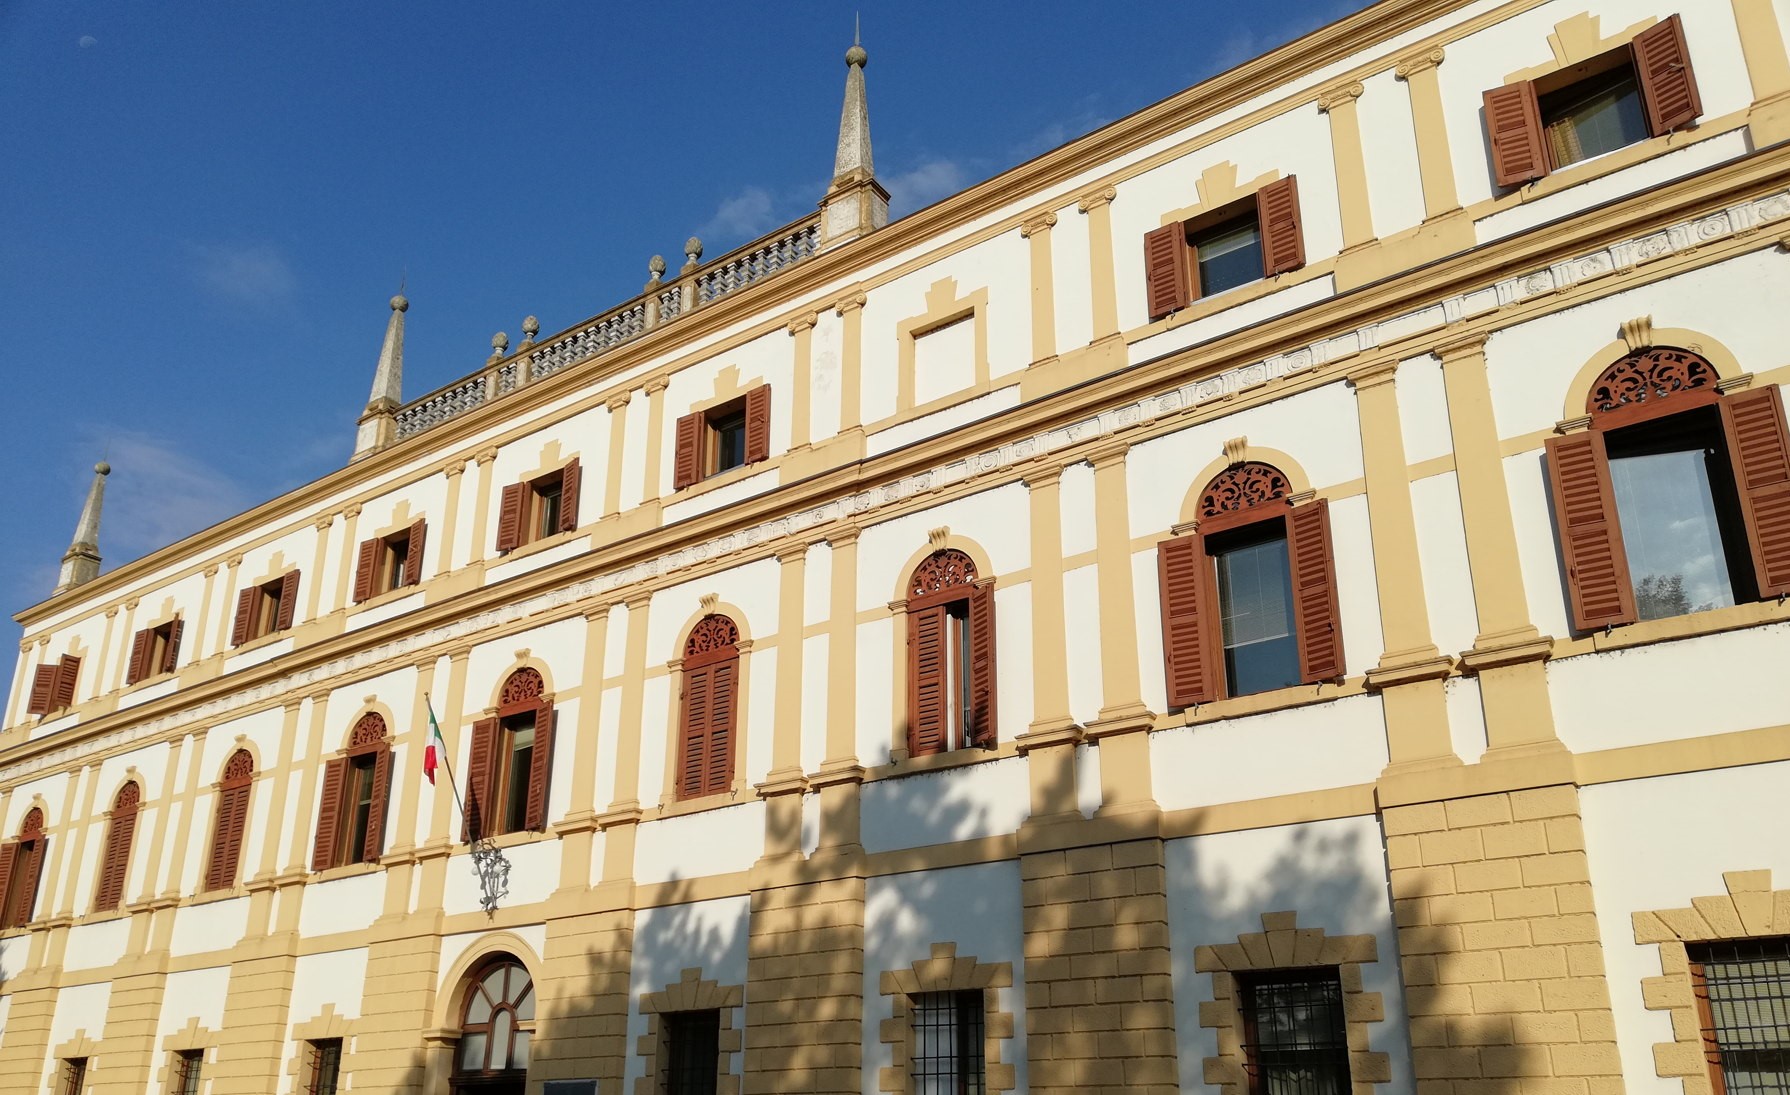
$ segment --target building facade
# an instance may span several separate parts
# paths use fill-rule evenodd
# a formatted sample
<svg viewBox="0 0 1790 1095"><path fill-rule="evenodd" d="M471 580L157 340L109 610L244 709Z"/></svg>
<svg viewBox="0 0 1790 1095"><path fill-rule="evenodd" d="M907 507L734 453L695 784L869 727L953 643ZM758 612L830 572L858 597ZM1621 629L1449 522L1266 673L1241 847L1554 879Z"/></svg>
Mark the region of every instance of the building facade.
<svg viewBox="0 0 1790 1095"><path fill-rule="evenodd" d="M0 1090L32 1093L1178 1091L1255 1095L1690 1095L1786 1091L1790 1015L1790 450L1782 401L1790 364L1774 302L1790 299L1790 4L1773 0L1387 0L895 223L872 167L862 48L851 51L835 178L818 214L720 259L655 266L643 296L551 337L528 336L449 388L404 400L400 297L347 467L138 561L99 575L101 471L53 597L19 615L25 640L0 723Z"/></svg>

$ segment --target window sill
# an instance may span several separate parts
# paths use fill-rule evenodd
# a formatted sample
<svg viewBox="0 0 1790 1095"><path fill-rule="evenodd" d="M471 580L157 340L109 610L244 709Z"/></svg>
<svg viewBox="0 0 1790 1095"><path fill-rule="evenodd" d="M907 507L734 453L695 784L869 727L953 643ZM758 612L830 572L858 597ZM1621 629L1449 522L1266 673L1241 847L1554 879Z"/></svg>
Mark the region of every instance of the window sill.
<svg viewBox="0 0 1790 1095"><path fill-rule="evenodd" d="M384 864L380 862L367 863L363 861L335 866L308 874L307 883L314 884L332 881L343 878L363 876L376 873L384 869Z"/></svg>
<svg viewBox="0 0 1790 1095"><path fill-rule="evenodd" d="M495 835L490 839L497 848L505 849L542 841L555 839L553 832L537 832L532 829ZM453 848L455 854L469 854L473 845L463 841L456 841Z"/></svg>
<svg viewBox="0 0 1790 1095"><path fill-rule="evenodd" d="M359 611L374 608L424 591L424 583L404 585L378 593L364 600L349 606L348 613L352 614ZM569 536L570 534L558 534Z"/></svg>
<svg viewBox="0 0 1790 1095"><path fill-rule="evenodd" d="M731 790L689 799L677 799L674 794L658 806L646 812L642 818L642 822L665 820L761 801L756 789L738 783Z"/></svg>
<svg viewBox="0 0 1790 1095"><path fill-rule="evenodd" d="M159 673L141 678L133 683L127 684L123 690L123 694L128 694L138 689L157 684L172 679L177 675L177 671L159 672Z"/></svg>
<svg viewBox="0 0 1790 1095"><path fill-rule="evenodd" d="M1577 638L1556 640L1552 656L1556 658L1588 653L1627 649L1744 629L1767 624L1790 622L1790 602L1769 601L1753 602L1685 615L1639 622Z"/></svg>
<svg viewBox="0 0 1790 1095"><path fill-rule="evenodd" d="M225 654L226 658L253 651L284 638L290 637L292 629L283 629L250 639L239 645L230 648Z"/></svg>
<svg viewBox="0 0 1790 1095"><path fill-rule="evenodd" d="M185 904L191 907L218 903L247 896L247 888L240 884L234 884L229 887L195 893Z"/></svg>
<svg viewBox="0 0 1790 1095"><path fill-rule="evenodd" d="M124 907L111 909L91 911L80 918L80 924L87 925L100 924L127 918L131 915L131 910Z"/></svg>
<svg viewBox="0 0 1790 1095"><path fill-rule="evenodd" d="M1329 682L1296 686L1242 696L1226 698L1199 704L1196 708L1172 712L1157 719L1156 730L1198 726L1242 717L1327 703L1368 694L1365 677L1349 677L1341 685Z"/></svg>
<svg viewBox="0 0 1790 1095"><path fill-rule="evenodd" d="M915 757L905 756L891 759L891 763L867 768L865 782L922 773L946 770L1020 756L1019 748L1013 740L999 741L994 749L967 747Z"/></svg>
<svg viewBox="0 0 1790 1095"><path fill-rule="evenodd" d="M1187 307L1124 333L1125 343L1130 344L1167 332L1238 306L1250 303L1331 273L1335 260L1326 259L1305 265L1296 270L1240 285L1194 301Z"/></svg>
<svg viewBox="0 0 1790 1095"><path fill-rule="evenodd" d="M1493 213L1520 206L1620 171L1660 156L1686 148L1745 126L1746 118L1744 111L1721 118L1706 119L1688 128L1649 138L1587 160L1582 160L1552 172L1542 178L1515 188L1494 188L1495 197L1472 210L1473 218L1479 220Z"/></svg>
<svg viewBox="0 0 1790 1095"><path fill-rule="evenodd" d="M742 480L776 467L779 461L772 456L767 459L751 463L745 463L704 478L695 483L674 492L665 501L669 504L699 497L710 491Z"/></svg>
<svg viewBox="0 0 1790 1095"><path fill-rule="evenodd" d="M512 562L569 542L582 535L588 535L588 530L580 528L533 540L507 552L495 553L495 559L490 565ZM422 588L418 587L403 587L406 592L417 592ZM376 597L364 602L362 606L376 603L380 598ZM381 597L389 596L382 593Z"/></svg>

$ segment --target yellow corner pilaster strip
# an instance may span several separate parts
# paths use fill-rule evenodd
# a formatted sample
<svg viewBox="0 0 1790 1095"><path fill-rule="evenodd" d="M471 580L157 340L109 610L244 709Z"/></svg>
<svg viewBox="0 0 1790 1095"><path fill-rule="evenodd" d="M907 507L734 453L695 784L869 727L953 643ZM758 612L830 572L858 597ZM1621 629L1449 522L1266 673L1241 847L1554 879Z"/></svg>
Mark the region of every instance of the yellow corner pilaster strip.
<svg viewBox="0 0 1790 1095"><path fill-rule="evenodd" d="M322 606L326 612L334 612L345 608L349 604L350 584L353 567L351 561L357 558L358 545L356 539L358 532L358 520L362 510L361 503L350 503L344 510L343 537L338 558L335 587L332 599L327 606ZM307 578L314 585L321 583L323 575L321 571Z"/></svg>
<svg viewBox="0 0 1790 1095"><path fill-rule="evenodd" d="M173 844L166 857L163 887L160 897L167 900L179 900L182 895L181 890L186 856L193 846L192 829L202 775L201 768L207 731L203 729L194 732L188 739L190 751L186 781L180 796L180 814ZM199 841L201 850L209 846L209 836L202 836ZM172 916L165 918L171 929Z"/></svg>
<svg viewBox="0 0 1790 1095"><path fill-rule="evenodd" d="M216 565L206 567L202 574L204 580L199 609L192 622L194 630L192 636L189 656L194 662L204 660L211 608L218 569Z"/></svg>
<svg viewBox="0 0 1790 1095"><path fill-rule="evenodd" d="M151 798L152 789L145 786L143 790L146 802L154 808L154 824L145 852L146 858L143 864L141 887L134 897L127 889L124 894L126 904L151 900L159 894L157 880L164 859L168 826L177 791L181 761L189 739L183 736L170 741L161 789Z"/></svg>
<svg viewBox="0 0 1790 1095"><path fill-rule="evenodd" d="M830 572L831 576L828 663L827 719L825 756L828 763L856 764L857 760L854 730L856 723L857 552L857 542L860 531L854 524L830 532L827 541L831 549Z"/></svg>

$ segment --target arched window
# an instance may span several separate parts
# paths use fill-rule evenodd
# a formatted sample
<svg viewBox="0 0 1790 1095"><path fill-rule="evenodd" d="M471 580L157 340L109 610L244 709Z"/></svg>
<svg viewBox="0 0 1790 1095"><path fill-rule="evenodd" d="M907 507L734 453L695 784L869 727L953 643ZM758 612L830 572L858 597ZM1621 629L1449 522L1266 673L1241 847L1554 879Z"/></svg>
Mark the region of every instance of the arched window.
<svg viewBox="0 0 1790 1095"><path fill-rule="evenodd" d="M525 1089L535 1014L535 995L527 968L505 955L480 968L468 985L461 1020L461 1038L456 1059L453 1089L456 1095L520 1095Z"/></svg>
<svg viewBox="0 0 1790 1095"><path fill-rule="evenodd" d="M141 793L140 785L133 780L125 784L116 795L111 809L102 863L94 901L94 911L99 912L114 910L120 906L129 866L129 858L136 825Z"/></svg>
<svg viewBox="0 0 1790 1095"><path fill-rule="evenodd" d="M684 648L683 679L677 777L678 798L687 800L732 790L738 718L739 631L735 622L725 615L712 614L704 616L693 628Z"/></svg>
<svg viewBox="0 0 1790 1095"><path fill-rule="evenodd" d="M1165 669L1169 706L1175 707L1341 677L1344 664L1326 500L1292 505L1288 477L1269 464L1245 460L1226 469L1210 482L1199 500L1197 529L1159 544L1159 573Z"/></svg>
<svg viewBox="0 0 1790 1095"><path fill-rule="evenodd" d="M501 690L495 716L474 722L463 838L469 842L490 835L545 828L555 722L552 701L546 696L544 680L538 670L525 666L512 673Z"/></svg>
<svg viewBox="0 0 1790 1095"><path fill-rule="evenodd" d="M0 929L24 926L32 919L47 848L47 838L43 831L44 817L41 809L33 807L24 815L17 838L0 845Z"/></svg>
<svg viewBox="0 0 1790 1095"><path fill-rule="evenodd" d="M1671 347L1649 347L1625 355L1596 378L1586 403L1590 429L1547 439L1550 481L1575 626L1581 632L1790 594L1790 447L1781 395L1775 384L1722 395L1714 367L1698 353Z"/></svg>
<svg viewBox="0 0 1790 1095"><path fill-rule="evenodd" d="M909 703L908 745L910 757L974 746L992 748L996 740L995 620L993 578L979 579L974 561L962 551L947 549L933 552L916 567L908 587Z"/></svg>
<svg viewBox="0 0 1790 1095"><path fill-rule="evenodd" d="M218 786L217 811L205 884L207 890L223 889L234 885L241 857L248 813L249 797L254 771L253 759L247 750L238 749L226 762L223 778Z"/></svg>
<svg viewBox="0 0 1790 1095"><path fill-rule="evenodd" d="M358 862L376 862L383 851L383 828L391 781L391 754L386 722L380 714L369 712L356 722L345 753L325 763L322 794L313 849L313 871Z"/></svg>

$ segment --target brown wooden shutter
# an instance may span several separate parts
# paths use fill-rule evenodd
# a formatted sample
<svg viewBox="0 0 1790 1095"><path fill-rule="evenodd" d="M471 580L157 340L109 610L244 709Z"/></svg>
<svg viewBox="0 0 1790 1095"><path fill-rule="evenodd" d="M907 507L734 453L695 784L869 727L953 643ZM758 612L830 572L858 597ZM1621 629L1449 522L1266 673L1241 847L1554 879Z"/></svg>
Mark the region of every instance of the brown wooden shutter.
<svg viewBox="0 0 1790 1095"><path fill-rule="evenodd" d="M1186 227L1178 222L1145 233L1144 242L1146 273L1146 291L1150 320L1154 321L1186 307L1193 298L1190 254L1186 239Z"/></svg>
<svg viewBox="0 0 1790 1095"><path fill-rule="evenodd" d="M685 670L683 705L677 775L679 799L689 799L704 795L710 704L715 664Z"/></svg>
<svg viewBox="0 0 1790 1095"><path fill-rule="evenodd" d="M350 765L348 758L335 758L325 762L322 790L313 842L312 871L322 871L336 866L335 853L343 811L342 796Z"/></svg>
<svg viewBox="0 0 1790 1095"><path fill-rule="evenodd" d="M998 692L996 649L995 591L993 585L978 585L969 597L970 687L970 705L966 728L971 745L991 749L998 741L998 725L996 701Z"/></svg>
<svg viewBox="0 0 1790 1095"><path fill-rule="evenodd" d="M381 745L376 752L373 768L370 804L363 847L358 851L361 862L376 863L383 853L385 819L388 809L391 781L391 751L389 746Z"/></svg>
<svg viewBox="0 0 1790 1095"><path fill-rule="evenodd" d="M535 718L534 744L531 752L525 808L524 828L536 831L545 831L548 808L556 716L551 702L543 700L538 703Z"/></svg>
<svg viewBox="0 0 1790 1095"><path fill-rule="evenodd" d="M565 532L575 531L579 526L579 502L581 483L581 466L578 458L572 458L562 470L561 495L558 531Z"/></svg>
<svg viewBox="0 0 1790 1095"><path fill-rule="evenodd" d="M177 618L170 623L167 640L163 655L162 662L159 668L160 672L171 673L177 668L184 625L182 618Z"/></svg>
<svg viewBox="0 0 1790 1095"><path fill-rule="evenodd" d="M71 655L64 655L60 658L55 677L55 692L52 698L53 709L62 710L72 706L75 697L78 675L82 659Z"/></svg>
<svg viewBox="0 0 1790 1095"><path fill-rule="evenodd" d="M1688 125L1702 113L1700 97L1690 61L1680 17L1674 14L1635 37L1632 46L1636 74L1646 112L1650 132L1657 136Z"/></svg>
<svg viewBox="0 0 1790 1095"><path fill-rule="evenodd" d="M739 716L738 707L738 687L739 661L737 656L713 665L705 764L705 794L718 794L730 791L733 785L734 754Z"/></svg>
<svg viewBox="0 0 1790 1095"><path fill-rule="evenodd" d="M102 866L94 903L94 911L111 911L121 905L138 811L136 806L113 810L109 825Z"/></svg>
<svg viewBox="0 0 1790 1095"><path fill-rule="evenodd" d="M761 384L748 392L745 398L745 432L744 463L754 463L766 460L769 454L770 440L771 388L769 384Z"/></svg>
<svg viewBox="0 0 1790 1095"><path fill-rule="evenodd" d="M1209 579L1206 573L1209 564L1200 536L1186 534L1163 541L1158 548L1159 591L1167 696L1169 707L1187 707L1217 699L1220 664L1211 654L1213 615L1206 606L1214 600L1208 595Z"/></svg>
<svg viewBox="0 0 1790 1095"><path fill-rule="evenodd" d="M489 827L485 814L490 796L492 759L497 737L498 718L487 718L474 722L467 772L465 814L462 839L467 842L479 839Z"/></svg>
<svg viewBox="0 0 1790 1095"><path fill-rule="evenodd" d="M705 416L700 412L682 416L677 420L675 436L674 473L674 490L685 488L698 482L701 477L701 448L702 434L705 424Z"/></svg>
<svg viewBox="0 0 1790 1095"><path fill-rule="evenodd" d="M249 640L260 591L258 587L250 587L239 592L232 631L231 646L241 646Z"/></svg>
<svg viewBox="0 0 1790 1095"><path fill-rule="evenodd" d="M360 603L370 599L374 594L375 582L384 543L378 538L372 538L361 542L358 548L356 569L352 595L355 602Z"/></svg>
<svg viewBox="0 0 1790 1095"><path fill-rule="evenodd" d="M1759 597L1779 597L1790 593L1790 434L1787 429L1780 389L1773 384L1729 395L1719 402L1756 576Z"/></svg>
<svg viewBox="0 0 1790 1095"><path fill-rule="evenodd" d="M207 873L206 886L208 890L224 889L234 885L239 864L247 813L249 785L244 784L221 789L218 796L218 809L211 857Z"/></svg>
<svg viewBox="0 0 1790 1095"><path fill-rule="evenodd" d="M1589 431L1546 439L1550 482L1561 549L1567 576L1574 627L1583 632L1632 622L1636 619L1635 599L1622 542L1602 433Z"/></svg>
<svg viewBox="0 0 1790 1095"><path fill-rule="evenodd" d="M417 518L409 528L404 569L404 585L411 586L419 584L421 580L427 524L425 519Z"/></svg>
<svg viewBox="0 0 1790 1095"><path fill-rule="evenodd" d="M1489 90L1483 94L1485 124L1492 157L1496 184L1501 187L1515 187L1545 176L1549 170L1537 95L1533 83L1526 81Z"/></svg>
<svg viewBox="0 0 1790 1095"><path fill-rule="evenodd" d="M1265 278L1301 268L1305 261L1296 177L1290 176L1269 184L1255 193Z"/></svg>
<svg viewBox="0 0 1790 1095"><path fill-rule="evenodd" d="M949 718L945 659L947 655L945 625L946 609L942 604L909 612L909 756L921 756L944 751L947 747L948 725Z"/></svg>
<svg viewBox="0 0 1790 1095"><path fill-rule="evenodd" d="M9 902L15 882L14 875L17 868L17 857L21 842L12 840L0 845L0 928L15 926L6 920L10 906Z"/></svg>
<svg viewBox="0 0 1790 1095"><path fill-rule="evenodd" d="M47 835L39 834L33 840L32 852L23 865L18 883L20 890L17 896L17 918L14 926L21 926L30 922L34 917L34 910L46 858L48 840Z"/></svg>
<svg viewBox="0 0 1790 1095"><path fill-rule="evenodd" d="M275 631L282 631L290 628L295 620L300 573L297 569L283 575L279 597L279 607L275 625Z"/></svg>
<svg viewBox="0 0 1790 1095"><path fill-rule="evenodd" d="M127 670L126 685L134 685L151 673L146 664L150 661L154 634L153 629L146 628L138 631L134 634Z"/></svg>
<svg viewBox="0 0 1790 1095"><path fill-rule="evenodd" d="M1328 501L1321 499L1293 507L1286 518L1289 558L1302 681L1309 683L1341 679L1345 673L1334 559L1327 511Z"/></svg>
<svg viewBox="0 0 1790 1095"><path fill-rule="evenodd" d="M530 488L527 483L508 484L502 489L500 511L497 529L495 549L499 552L511 551L521 546L523 517Z"/></svg>
<svg viewBox="0 0 1790 1095"><path fill-rule="evenodd" d="M26 714L37 715L47 714L51 709L51 704L55 691L57 667L53 665L40 665L35 670L26 710Z"/></svg>

